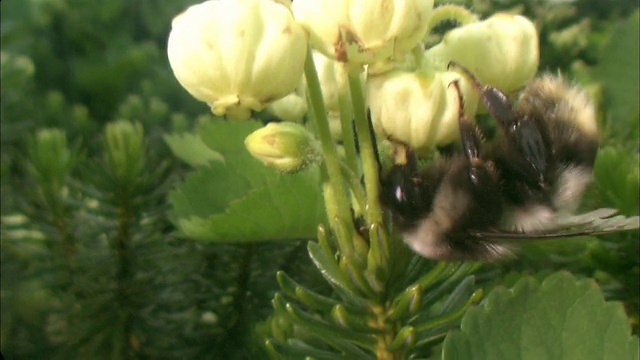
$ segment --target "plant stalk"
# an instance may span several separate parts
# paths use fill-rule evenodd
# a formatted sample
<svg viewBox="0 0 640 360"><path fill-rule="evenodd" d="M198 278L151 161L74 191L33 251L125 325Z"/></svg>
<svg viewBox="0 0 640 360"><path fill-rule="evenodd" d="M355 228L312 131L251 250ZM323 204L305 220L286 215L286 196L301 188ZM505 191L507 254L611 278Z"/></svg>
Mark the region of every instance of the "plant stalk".
<svg viewBox="0 0 640 360"><path fill-rule="evenodd" d="M335 206L334 211L327 209L328 215L335 214L347 228L348 233L353 233L355 230L352 219L350 208L350 203L340 169L340 162L333 139L331 135L325 105L323 100L321 88L318 76L315 67L310 49L308 49L304 70L307 83L308 93L308 98L311 104L312 116L321 144L324 161L329 179L329 185L334 189L330 193L331 199L325 203L329 206ZM340 250L346 255L351 255L353 251L353 245L338 237ZM333 224L336 223L330 218L328 223Z"/></svg>

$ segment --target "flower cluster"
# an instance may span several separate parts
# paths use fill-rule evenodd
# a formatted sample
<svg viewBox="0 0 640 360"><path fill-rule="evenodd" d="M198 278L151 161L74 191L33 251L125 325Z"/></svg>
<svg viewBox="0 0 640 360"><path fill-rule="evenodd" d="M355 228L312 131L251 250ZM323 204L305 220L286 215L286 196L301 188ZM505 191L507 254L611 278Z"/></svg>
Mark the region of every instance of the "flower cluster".
<svg viewBox="0 0 640 360"><path fill-rule="evenodd" d="M478 109L478 95L465 75L447 66L453 61L467 68L483 83L509 93L522 86L534 76L538 66L538 39L535 27L528 19L516 15L498 14L482 21L464 9L450 4L434 8L433 0L298 0L294 2L267 0L211 0L191 7L174 19L168 45L169 61L177 79L194 97L209 104L213 113L239 119L249 118L252 111L259 111L267 107L282 120L300 122L308 110L303 72L305 61L313 60L319 77L327 112L333 115L345 110L338 100L351 96L346 78L360 73L365 84L366 102L374 128L378 136L420 151L456 141L457 135L457 119L460 106L471 119ZM426 49L424 39L437 23L445 19L458 21L461 25L447 32L439 43ZM449 86L454 80L458 82L465 104L460 104L458 94ZM264 137L253 137L247 146L261 148L250 143ZM314 49L313 56L308 58L308 44ZM301 157L309 152L301 149Z"/></svg>

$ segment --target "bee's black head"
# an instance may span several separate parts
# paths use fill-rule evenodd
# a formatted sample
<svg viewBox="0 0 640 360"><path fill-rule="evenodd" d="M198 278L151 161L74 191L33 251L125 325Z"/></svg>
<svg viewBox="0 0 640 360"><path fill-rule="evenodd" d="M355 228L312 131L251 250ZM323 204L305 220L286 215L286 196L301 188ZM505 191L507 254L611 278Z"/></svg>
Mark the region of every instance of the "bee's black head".
<svg viewBox="0 0 640 360"><path fill-rule="evenodd" d="M408 226L416 222L428 212L430 204L425 204L423 199L422 180L416 175L414 170L408 166L404 165L394 165L385 177L381 179L381 189L380 196L382 204L393 213L399 223L404 223Z"/></svg>

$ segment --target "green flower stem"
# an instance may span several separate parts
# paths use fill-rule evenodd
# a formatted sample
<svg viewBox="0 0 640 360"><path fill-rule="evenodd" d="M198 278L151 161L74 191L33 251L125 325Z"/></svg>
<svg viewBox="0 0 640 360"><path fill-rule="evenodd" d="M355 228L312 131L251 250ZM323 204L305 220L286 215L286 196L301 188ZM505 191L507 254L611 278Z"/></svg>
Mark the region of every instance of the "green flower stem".
<svg viewBox="0 0 640 360"><path fill-rule="evenodd" d="M329 179L330 185L333 189L330 201L327 201L327 205L332 204L335 206L335 211L327 210L328 214L335 214L347 228L348 233L353 233L355 230L351 217L350 204L341 173L340 166L340 161L337 154L335 145L331 136L329 124L323 99L320 84L311 53L310 49L307 49L307 55L304 70L307 83L308 94L308 98L311 104L312 116L321 145L324 161ZM339 247L345 255L351 254L353 249L352 244L339 240ZM330 218L329 220L330 224L336 223Z"/></svg>
<svg viewBox="0 0 640 360"><path fill-rule="evenodd" d="M366 207L366 197L363 189L354 172L345 164L341 163L341 169L343 178L347 180L347 183L359 207L363 212Z"/></svg>
<svg viewBox="0 0 640 360"><path fill-rule="evenodd" d="M340 111L340 119L342 134L342 140L345 153L346 164L354 174L358 174L358 169L355 139L352 123L352 110L348 94L343 93L338 96Z"/></svg>
<svg viewBox="0 0 640 360"><path fill-rule="evenodd" d="M448 20L453 20L457 22L461 25L465 25L479 21L477 15L472 12L461 6L453 5L443 5L434 9L429 20L426 34L430 33L436 25L443 21Z"/></svg>
<svg viewBox="0 0 640 360"><path fill-rule="evenodd" d="M382 223L382 212L379 200L379 170L376 158L372 134L366 114L366 110L364 100L364 96L360 82L359 74L349 74L349 86L353 108L355 123L362 163L367 201L367 207L366 211L368 223Z"/></svg>

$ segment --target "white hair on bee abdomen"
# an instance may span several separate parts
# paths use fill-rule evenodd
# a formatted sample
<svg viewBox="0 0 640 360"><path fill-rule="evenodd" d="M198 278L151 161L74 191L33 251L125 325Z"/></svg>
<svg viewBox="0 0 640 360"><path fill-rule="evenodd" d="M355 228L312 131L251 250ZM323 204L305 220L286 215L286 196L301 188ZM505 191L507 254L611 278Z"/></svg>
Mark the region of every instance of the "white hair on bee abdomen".
<svg viewBox="0 0 640 360"><path fill-rule="evenodd" d="M556 212L549 206L538 204L531 204L533 205L519 206L507 206L506 210L500 225L500 228L504 230L518 232L538 232L553 227L554 221L556 218Z"/></svg>
<svg viewBox="0 0 640 360"><path fill-rule="evenodd" d="M403 239L413 250L426 257L433 258L439 258L450 251L450 249L444 238L454 225L454 221L464 215L469 203L469 197L465 192L452 187L449 181L444 180L440 186L434 199L432 210L428 216L419 222L415 228L403 233Z"/></svg>
<svg viewBox="0 0 640 360"><path fill-rule="evenodd" d="M571 166L571 165L562 169L560 173L555 187L552 201L555 208L564 213L573 213L579 205L585 190L591 181L592 179L592 168L584 166Z"/></svg>
<svg viewBox="0 0 640 360"><path fill-rule="evenodd" d="M592 171L590 167L582 166L567 166L560 171L552 199L552 206L537 203L523 206L507 206L500 228L504 230L520 232L539 232L553 227L559 213L567 214L575 211L579 205L583 194L585 190L592 178Z"/></svg>
<svg viewBox="0 0 640 360"><path fill-rule="evenodd" d="M455 224L453 222L464 215L469 205L469 197L467 193L451 186L450 182L445 180L440 186L435 196L432 209L429 215L420 221L416 227L403 233L403 239L413 250L426 257L433 258L441 258L451 251L450 247L445 238Z"/></svg>

